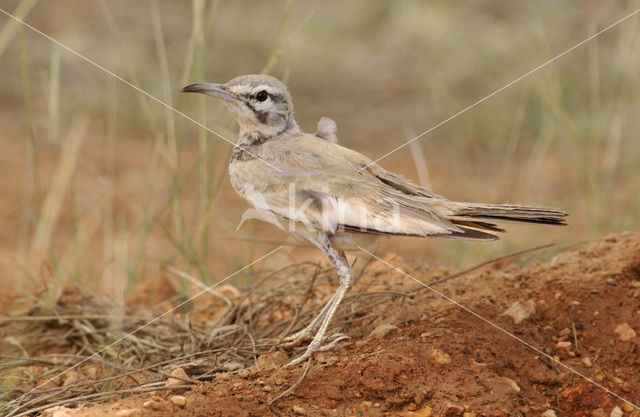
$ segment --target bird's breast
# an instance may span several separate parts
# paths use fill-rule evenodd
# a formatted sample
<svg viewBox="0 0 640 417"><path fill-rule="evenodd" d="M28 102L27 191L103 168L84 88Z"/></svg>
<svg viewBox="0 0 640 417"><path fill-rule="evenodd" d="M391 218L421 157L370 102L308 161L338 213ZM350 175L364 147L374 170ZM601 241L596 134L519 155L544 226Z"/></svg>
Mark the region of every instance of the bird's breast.
<svg viewBox="0 0 640 417"><path fill-rule="evenodd" d="M246 161L236 159L231 161L228 168L230 182L237 193L241 196L245 198L248 190L253 188L254 179L251 173L251 168L253 164L251 164Z"/></svg>
<svg viewBox="0 0 640 417"><path fill-rule="evenodd" d="M272 188L275 183L279 183L280 173L275 167L259 156L254 158L244 160L239 158L230 162L228 171L231 184L237 193L247 200L247 194L256 192L260 193Z"/></svg>

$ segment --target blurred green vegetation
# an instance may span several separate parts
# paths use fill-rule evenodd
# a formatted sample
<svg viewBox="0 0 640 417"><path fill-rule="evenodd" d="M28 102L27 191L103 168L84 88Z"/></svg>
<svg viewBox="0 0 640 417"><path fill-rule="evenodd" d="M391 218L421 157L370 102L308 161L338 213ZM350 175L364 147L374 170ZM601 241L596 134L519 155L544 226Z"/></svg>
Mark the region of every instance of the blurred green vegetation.
<svg viewBox="0 0 640 417"><path fill-rule="evenodd" d="M61 0L54 2L0 0L0 8L23 15L31 25L234 141L235 125L219 102L178 92L185 84L198 81L225 81L235 76L265 70L287 82L294 98L296 117L304 130L315 131L316 120L325 115L337 120L339 142L375 159L640 7L640 1L439 1L268 1L95 1ZM268 226L251 223L235 231L246 204L233 194L226 178L226 162L232 146L34 32L0 14L0 90L3 200L12 202L4 209L0 237L1 274L41 282L45 264L55 279L88 282L98 291L119 298L130 283L163 274L162 266L172 264L206 282L214 282L275 247L271 241L287 239ZM379 163L417 181L419 168L427 172L433 191L453 199L490 202L513 202L561 207L571 213L567 229L513 226L503 240L490 244L394 239L380 250L393 250L408 259L461 267L512 251L555 240L565 244L638 227L640 148L636 142L640 130L639 15L635 16L421 138L418 147L404 147ZM289 248L265 262L272 265L314 255L313 251Z"/></svg>

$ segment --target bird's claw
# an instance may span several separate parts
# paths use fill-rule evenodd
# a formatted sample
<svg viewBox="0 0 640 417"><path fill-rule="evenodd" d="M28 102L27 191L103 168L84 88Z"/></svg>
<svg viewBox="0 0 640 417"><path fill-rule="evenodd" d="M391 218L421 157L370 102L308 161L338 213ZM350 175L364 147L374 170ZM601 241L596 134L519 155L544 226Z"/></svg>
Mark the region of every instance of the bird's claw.
<svg viewBox="0 0 640 417"><path fill-rule="evenodd" d="M331 341L323 346L319 343L312 342L308 347L304 354L301 355L301 356L290 361L286 366L291 366L296 365L311 357L315 353L329 350L335 347L339 342L350 338L349 336L343 333L335 333L326 339Z"/></svg>
<svg viewBox="0 0 640 417"><path fill-rule="evenodd" d="M304 329L282 339L280 343L280 347L285 348L291 348L296 347L309 340L312 340L314 335L309 327Z"/></svg>

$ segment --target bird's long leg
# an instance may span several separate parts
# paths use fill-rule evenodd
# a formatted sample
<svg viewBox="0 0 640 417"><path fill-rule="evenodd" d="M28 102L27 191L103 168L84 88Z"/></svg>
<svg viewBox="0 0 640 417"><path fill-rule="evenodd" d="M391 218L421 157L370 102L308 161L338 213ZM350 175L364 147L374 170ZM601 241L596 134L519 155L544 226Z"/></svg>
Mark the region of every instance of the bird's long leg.
<svg viewBox="0 0 640 417"><path fill-rule="evenodd" d="M310 357L313 353L331 348L340 340L347 336L335 338L329 345L322 346L327 329L332 320L333 316L344 297L353 284L354 276L350 266L343 251L336 251L331 245L329 238L327 234L317 234L310 240L315 244L323 251L336 268L339 276L339 286L335 294L327 305L326 312L318 330L312 341L303 355L291 361L288 365L294 365L299 363ZM323 308L322 314L326 310Z"/></svg>

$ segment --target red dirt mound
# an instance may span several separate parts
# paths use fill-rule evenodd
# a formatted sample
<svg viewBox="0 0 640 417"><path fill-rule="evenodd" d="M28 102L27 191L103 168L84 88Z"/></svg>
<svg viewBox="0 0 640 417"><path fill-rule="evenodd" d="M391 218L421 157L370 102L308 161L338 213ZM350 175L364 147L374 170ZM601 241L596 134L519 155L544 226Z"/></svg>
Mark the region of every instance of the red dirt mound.
<svg viewBox="0 0 640 417"><path fill-rule="evenodd" d="M435 288L492 324L426 289L407 298L378 306L375 319L366 319L342 329L352 337L332 351L317 354L306 377L293 393L269 406L269 401L295 383L303 373L304 365L290 368L268 366L270 358L255 358L264 367L219 374L210 382L199 383L190 390L177 390L158 393L152 397L131 398L83 411L83 415L136 412L156 416L278 416L283 415L348 416L412 415L419 416L585 416L640 416L640 412L629 403L640 405L640 234L626 234L607 238L578 251L561 253L548 263L520 267L508 263L486 268ZM381 262L374 262L361 279L360 284L380 279L413 288L417 283ZM401 259L386 257L388 261L422 282L428 282L442 275L442 271L420 272L403 265Z"/></svg>

